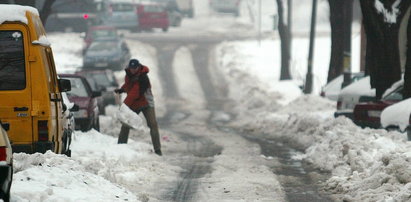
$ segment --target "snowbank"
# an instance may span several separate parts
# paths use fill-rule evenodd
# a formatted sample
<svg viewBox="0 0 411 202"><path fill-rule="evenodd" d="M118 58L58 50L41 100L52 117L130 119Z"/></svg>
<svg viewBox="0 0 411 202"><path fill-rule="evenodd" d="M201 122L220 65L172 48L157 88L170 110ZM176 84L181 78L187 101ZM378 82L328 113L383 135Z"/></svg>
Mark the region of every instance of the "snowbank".
<svg viewBox="0 0 411 202"><path fill-rule="evenodd" d="M408 127L410 123L411 107L411 98L407 99L395 104L388 107L383 110L381 116L381 123L384 128L388 127L389 126L397 126L403 131Z"/></svg>

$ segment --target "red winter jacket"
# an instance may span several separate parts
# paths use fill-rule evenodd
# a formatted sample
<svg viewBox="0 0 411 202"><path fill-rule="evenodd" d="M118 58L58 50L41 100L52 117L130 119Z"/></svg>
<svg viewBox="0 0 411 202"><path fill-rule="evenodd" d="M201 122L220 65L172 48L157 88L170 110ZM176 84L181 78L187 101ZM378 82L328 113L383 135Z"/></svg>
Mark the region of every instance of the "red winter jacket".
<svg viewBox="0 0 411 202"><path fill-rule="evenodd" d="M154 107L153 97L151 91L151 85L147 75L149 71L148 67L142 66L139 71L134 74L133 75L127 67L126 71L125 82L121 88L128 94L124 102L129 108L135 111L138 111L146 107L150 106Z"/></svg>

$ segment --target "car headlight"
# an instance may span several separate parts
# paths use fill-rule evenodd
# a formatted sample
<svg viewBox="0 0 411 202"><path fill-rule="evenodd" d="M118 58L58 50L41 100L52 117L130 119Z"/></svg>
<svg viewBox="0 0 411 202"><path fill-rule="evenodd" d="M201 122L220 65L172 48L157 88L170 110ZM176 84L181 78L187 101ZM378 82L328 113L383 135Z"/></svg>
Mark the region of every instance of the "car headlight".
<svg viewBox="0 0 411 202"><path fill-rule="evenodd" d="M73 114L75 118L84 118L88 117L88 115L87 110L83 109L78 110L80 111L74 112L73 113Z"/></svg>

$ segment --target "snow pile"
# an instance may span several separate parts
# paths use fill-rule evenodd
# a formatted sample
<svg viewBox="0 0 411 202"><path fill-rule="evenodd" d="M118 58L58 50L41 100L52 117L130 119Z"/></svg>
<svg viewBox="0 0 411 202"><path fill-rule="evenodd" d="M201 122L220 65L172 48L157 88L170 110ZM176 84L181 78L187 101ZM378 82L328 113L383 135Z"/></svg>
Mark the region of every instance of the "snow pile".
<svg viewBox="0 0 411 202"><path fill-rule="evenodd" d="M57 155L51 152L44 154L35 154L31 155L20 153L14 155L14 172L12 190L11 189L12 200L17 201L108 201L138 201L134 194L125 189L115 185L103 178L87 172L87 168L83 167L75 161L63 155Z"/></svg>
<svg viewBox="0 0 411 202"><path fill-rule="evenodd" d="M368 96L375 96L375 89L371 89L370 78L369 76L368 76L342 89L340 93L341 96L345 95L349 95Z"/></svg>
<svg viewBox="0 0 411 202"><path fill-rule="evenodd" d="M38 40L33 41L32 43L37 45L50 46L51 44L50 42L45 35L41 35L43 36L40 36Z"/></svg>
<svg viewBox="0 0 411 202"><path fill-rule="evenodd" d="M393 24L397 23L397 16L398 16L400 11L399 11L398 7L401 1L402 0L396 0L392 5L390 9L385 8L383 3L379 0L375 0L375 7L379 13L381 13L384 17L385 22Z"/></svg>
<svg viewBox="0 0 411 202"><path fill-rule="evenodd" d="M397 126L403 131L408 127L410 123L411 107L411 98L407 99L395 104L388 107L383 110L381 116L381 123L384 128L390 126Z"/></svg>
<svg viewBox="0 0 411 202"><path fill-rule="evenodd" d="M9 5L1 4L0 7L0 24L2 24L6 21L16 21L28 24L28 20L26 16L26 12L30 12L38 16L39 16L38 10L32 7L28 6L13 5Z"/></svg>
<svg viewBox="0 0 411 202"><path fill-rule="evenodd" d="M341 117L336 119L330 116L321 115L321 112L326 113L331 109L328 102L319 102L315 96L305 96L284 107L285 114L261 112L255 115L250 123L237 123L248 131L252 131L256 134L267 134L271 137L287 140L304 149L306 153L293 157L306 160L320 169L331 172L332 176L324 185L327 190L340 196L343 200L354 201L370 200L374 201L385 200L402 201L411 195L411 172L409 168L411 157L411 145L406 140L405 135L397 132L388 132L384 130L362 129L353 124L351 120ZM296 107L301 100L307 104Z"/></svg>
<svg viewBox="0 0 411 202"><path fill-rule="evenodd" d="M129 126L131 126L134 128L138 128L143 122L141 118L133 111L126 105L123 102L120 107L116 114L117 119L121 122Z"/></svg>

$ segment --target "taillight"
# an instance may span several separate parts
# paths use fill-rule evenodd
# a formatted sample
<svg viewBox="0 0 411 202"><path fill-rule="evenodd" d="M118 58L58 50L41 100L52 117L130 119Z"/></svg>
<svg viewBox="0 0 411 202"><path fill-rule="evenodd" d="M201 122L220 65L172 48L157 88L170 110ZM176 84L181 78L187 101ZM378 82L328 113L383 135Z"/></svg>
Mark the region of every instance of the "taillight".
<svg viewBox="0 0 411 202"><path fill-rule="evenodd" d="M5 147L0 147L0 161L6 161L7 159L7 148Z"/></svg>
<svg viewBox="0 0 411 202"><path fill-rule="evenodd" d="M49 140L48 127L48 121L42 120L44 121L38 121L38 135L39 141L47 141Z"/></svg>
<svg viewBox="0 0 411 202"><path fill-rule="evenodd" d="M340 110L342 107L342 102L341 101L337 101L337 110Z"/></svg>

